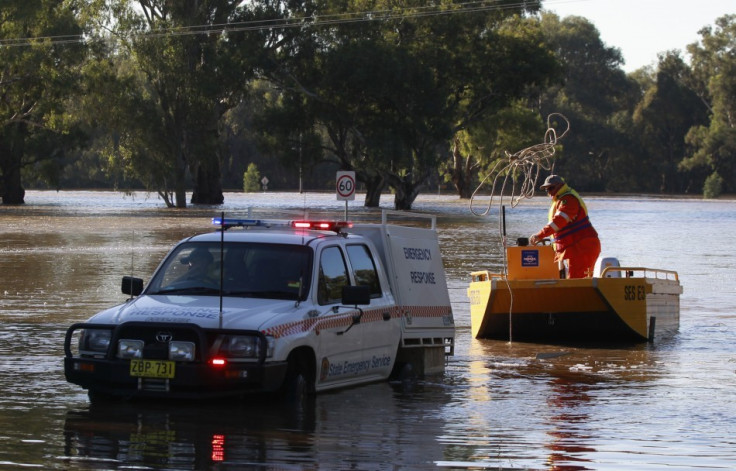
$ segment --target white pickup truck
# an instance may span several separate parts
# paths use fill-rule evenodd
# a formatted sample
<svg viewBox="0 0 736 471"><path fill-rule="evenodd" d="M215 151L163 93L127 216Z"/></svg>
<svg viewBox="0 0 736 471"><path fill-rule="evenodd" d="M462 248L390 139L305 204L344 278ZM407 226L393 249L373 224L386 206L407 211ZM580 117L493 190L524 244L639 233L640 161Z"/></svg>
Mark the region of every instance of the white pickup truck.
<svg viewBox="0 0 736 471"><path fill-rule="evenodd" d="M248 219L212 219L217 230L182 240L168 253L144 289L143 279L123 276L122 291L131 296L127 302L100 312L85 322L72 325L65 336L65 379L88 390L91 401L102 398L192 398L238 396L248 393L277 391L299 397L319 391L388 379L392 373L410 368L417 375L443 372L447 356L454 351L454 321L433 217L427 215L429 228L387 223L387 216L407 214L384 210L380 224L352 224L345 222L283 221Z"/></svg>

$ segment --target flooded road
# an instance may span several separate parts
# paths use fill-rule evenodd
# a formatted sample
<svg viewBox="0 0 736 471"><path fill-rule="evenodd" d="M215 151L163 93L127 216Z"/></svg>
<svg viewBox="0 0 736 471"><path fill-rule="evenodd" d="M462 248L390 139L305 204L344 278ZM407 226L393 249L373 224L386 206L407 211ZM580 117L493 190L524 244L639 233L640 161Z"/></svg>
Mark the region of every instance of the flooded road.
<svg viewBox="0 0 736 471"><path fill-rule="evenodd" d="M154 196L95 192L28 192L25 206L0 208L0 469L127 470L353 469L362 470L484 469L613 470L732 469L736 460L736 256L726 240L736 231L736 202L639 198L586 198L606 256L617 256L623 264L677 270L684 290L681 302L681 329L675 337L655 344L587 348L471 339L466 288L471 270L499 270L502 263L497 209L487 218L474 217L463 203L450 196L420 196L414 209L436 214L457 329L456 348L444 374L409 385L382 383L319 395L310 408L295 410L262 400L239 403L90 405L85 392L63 380L63 336L68 326L125 299L120 292L121 276L133 274L147 279L173 243L193 233L210 231L210 218L221 213L244 216L251 206L256 217L301 217L306 206L311 216L342 217L345 205L330 194L227 194L224 207L167 210ZM540 197L506 210L509 239L532 234L546 221L547 201ZM358 200L350 204L350 219L377 221L380 212L364 210ZM392 201L384 195L382 206L389 209Z"/></svg>

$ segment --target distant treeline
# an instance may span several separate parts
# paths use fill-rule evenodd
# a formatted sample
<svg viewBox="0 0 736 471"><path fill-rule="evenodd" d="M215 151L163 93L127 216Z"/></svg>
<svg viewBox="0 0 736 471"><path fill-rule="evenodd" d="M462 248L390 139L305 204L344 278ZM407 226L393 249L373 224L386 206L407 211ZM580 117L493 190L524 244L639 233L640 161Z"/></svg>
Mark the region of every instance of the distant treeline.
<svg viewBox="0 0 736 471"><path fill-rule="evenodd" d="M736 15L727 15L702 28L699 41L683 51L663 51L656 65L626 74L620 51L603 43L595 26L582 17L562 18L544 11L539 1L324 1L216 0L185 2L138 0L41 0L33 2L12 0L3 4L0 22L0 195L4 204L23 204L25 188L86 188L145 189L159 193L168 206L184 207L189 203L222 204L224 189L251 189L266 177L269 190L333 190L336 170L354 170L368 206L377 206L383 193L392 192L396 209L409 209L420 191L452 191L467 199L498 162L521 149L544 142L548 116L563 115L570 123L569 133L559 140L552 166L579 191L705 195L711 197L736 192Z"/></svg>

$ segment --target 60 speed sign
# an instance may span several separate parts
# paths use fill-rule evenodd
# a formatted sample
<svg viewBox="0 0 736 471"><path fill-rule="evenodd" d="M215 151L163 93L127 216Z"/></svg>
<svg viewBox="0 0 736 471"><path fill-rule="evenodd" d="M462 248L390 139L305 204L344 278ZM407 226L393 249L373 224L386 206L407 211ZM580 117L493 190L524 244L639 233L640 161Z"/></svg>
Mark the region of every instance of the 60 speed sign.
<svg viewBox="0 0 736 471"><path fill-rule="evenodd" d="M355 171L338 171L336 178L336 188L337 200L341 201L342 200L346 201L355 199Z"/></svg>

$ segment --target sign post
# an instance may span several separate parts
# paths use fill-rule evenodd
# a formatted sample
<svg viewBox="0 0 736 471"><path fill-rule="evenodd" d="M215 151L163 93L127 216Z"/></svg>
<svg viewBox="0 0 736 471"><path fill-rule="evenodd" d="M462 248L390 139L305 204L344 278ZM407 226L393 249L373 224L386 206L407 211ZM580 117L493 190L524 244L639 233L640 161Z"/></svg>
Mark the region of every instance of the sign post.
<svg viewBox="0 0 736 471"><path fill-rule="evenodd" d="M345 221L348 221L348 201L351 201L355 199L355 171L338 171L336 175L336 193L338 201L345 200Z"/></svg>

